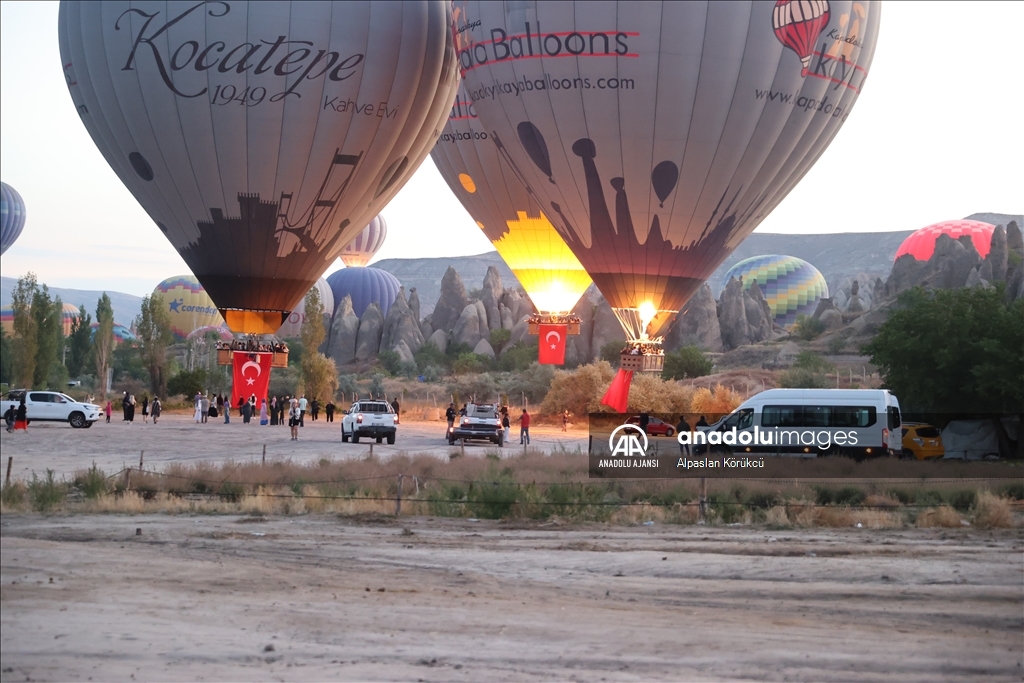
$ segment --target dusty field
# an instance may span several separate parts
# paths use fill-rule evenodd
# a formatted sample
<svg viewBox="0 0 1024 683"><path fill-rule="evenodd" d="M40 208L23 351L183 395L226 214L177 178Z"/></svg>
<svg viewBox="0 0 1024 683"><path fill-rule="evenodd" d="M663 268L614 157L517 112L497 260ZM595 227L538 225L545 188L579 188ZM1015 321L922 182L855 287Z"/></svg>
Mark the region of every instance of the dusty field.
<svg viewBox="0 0 1024 683"><path fill-rule="evenodd" d="M0 530L1 680L351 680L510 681L537 680L1020 681L1024 674L1024 536L1020 530L821 530L777 531L752 528L555 526L420 518L364 520L309 516L257 519L228 516L51 516L3 514Z"/></svg>
<svg viewBox="0 0 1024 683"><path fill-rule="evenodd" d="M236 416L226 426L221 418L197 425L189 415L170 415L161 418L159 424L145 424L138 420L130 427L115 414L112 423L99 422L89 429L73 429L64 423L33 423L27 432L8 433L0 429L0 451L4 457L2 466L6 468L6 456L13 456L12 478L29 479L33 471L42 477L46 469L53 469L59 478L87 468L93 463L110 474L128 466L138 466L140 451L145 451L144 462L147 468L161 470L171 463L245 461L261 458L265 444L268 461L290 459L298 463L316 462L323 458L339 459L359 457L368 453L369 444L364 438L358 445L340 441L340 422L310 421L300 431L300 440L292 443L287 426L244 425ZM432 453L445 458L452 449L444 438L446 422L405 421L400 425L396 445L374 444L374 453L383 456L400 453ZM556 449L587 452L587 431L577 429L563 434L559 427L531 427L531 447L549 452ZM471 442L466 448L467 454L482 454L497 447L484 442ZM511 454L518 448L518 431L516 427L512 432L512 443L503 450Z"/></svg>

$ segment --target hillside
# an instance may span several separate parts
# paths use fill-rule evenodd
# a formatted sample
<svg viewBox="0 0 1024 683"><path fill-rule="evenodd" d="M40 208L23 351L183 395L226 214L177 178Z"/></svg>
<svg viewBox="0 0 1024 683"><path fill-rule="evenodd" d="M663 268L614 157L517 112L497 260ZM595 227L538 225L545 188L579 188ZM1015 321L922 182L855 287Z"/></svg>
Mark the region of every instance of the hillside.
<svg viewBox="0 0 1024 683"><path fill-rule="evenodd" d="M477 255L451 258L395 259L386 259L372 264L372 267L387 271L394 275L404 286L407 296L413 286L417 289L421 303L421 315L425 316L432 312L440 295L441 280L448 267L452 266L459 274L467 290L481 287L485 275L489 266L496 266L501 276L503 287L518 287L518 281L496 251L492 251Z"/></svg>
<svg viewBox="0 0 1024 683"><path fill-rule="evenodd" d="M141 309L142 298L131 294L112 291L106 292L111 300L115 321L126 326L130 326ZM97 290L82 290L66 288L50 287L51 296L59 296L64 303L69 303L77 306L83 304L94 320L97 302L104 292ZM17 284L17 278L0 277L0 305L6 306L10 304L12 293Z"/></svg>

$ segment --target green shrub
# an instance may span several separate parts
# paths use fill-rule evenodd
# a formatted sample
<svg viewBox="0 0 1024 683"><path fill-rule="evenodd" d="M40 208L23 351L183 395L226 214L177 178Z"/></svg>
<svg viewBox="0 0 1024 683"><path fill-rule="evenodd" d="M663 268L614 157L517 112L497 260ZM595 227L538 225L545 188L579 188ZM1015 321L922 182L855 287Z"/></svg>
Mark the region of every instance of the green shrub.
<svg viewBox="0 0 1024 683"><path fill-rule="evenodd" d="M826 327L823 322L805 315L798 315L792 330L793 334L806 341L812 340L819 336L825 331Z"/></svg>
<svg viewBox="0 0 1024 683"><path fill-rule="evenodd" d="M427 341L414 355L414 358L418 367L425 371L428 366L446 367L446 354L442 353L435 343Z"/></svg>
<svg viewBox="0 0 1024 683"><path fill-rule="evenodd" d="M111 488L107 477L104 471L97 468L95 462L87 471L77 474L73 484L82 491L86 498L95 499L107 494Z"/></svg>
<svg viewBox="0 0 1024 683"><path fill-rule="evenodd" d="M392 376L400 374L402 360L399 354L393 350L386 350L378 352L377 358L381 366Z"/></svg>
<svg viewBox="0 0 1024 683"><path fill-rule="evenodd" d="M1002 495L1015 500L1024 500L1024 481L1015 481L1017 482L1012 482L1005 485L1000 492Z"/></svg>
<svg viewBox="0 0 1024 683"><path fill-rule="evenodd" d="M490 363L490 358L472 352L460 354L455 360L452 365L452 371L457 375L477 373L484 372Z"/></svg>
<svg viewBox="0 0 1024 683"><path fill-rule="evenodd" d="M32 480L28 485L28 496L33 509L42 512L49 511L61 503L65 499L67 491L66 483L55 481L55 472L50 469L46 469L46 479L40 479L33 471Z"/></svg>
<svg viewBox="0 0 1024 683"><path fill-rule="evenodd" d="M430 514L441 517L457 517L462 516L467 493L459 484L442 484L439 488L431 489L428 493L427 498Z"/></svg>
<svg viewBox="0 0 1024 683"><path fill-rule="evenodd" d="M503 473L492 478L474 481L471 485L467 495L467 506L472 514L476 517L490 519L499 519L508 515L518 499L519 487L510 475Z"/></svg>
<svg viewBox="0 0 1024 683"><path fill-rule="evenodd" d="M497 362L497 369L508 372L521 372L537 361L538 353L538 343L535 341L520 341L504 350Z"/></svg>
<svg viewBox="0 0 1024 683"><path fill-rule="evenodd" d="M625 345L625 341L612 341L603 344L599 352L600 360L604 360L611 364L614 369L618 369L621 361L621 353Z"/></svg>
<svg viewBox="0 0 1024 683"><path fill-rule="evenodd" d="M665 354L664 365L661 377L666 380L675 380L700 377L710 374L713 368L713 363L705 357L702 351L697 346L684 346L676 351Z"/></svg>
<svg viewBox="0 0 1024 683"><path fill-rule="evenodd" d="M511 331L506 329L497 329L490 331L489 342L493 348L497 351L505 344L508 342L511 336Z"/></svg>
<svg viewBox="0 0 1024 683"><path fill-rule="evenodd" d="M207 379L207 374L205 369L201 368L197 368L191 371L182 371L170 378L167 383L167 390L169 395L180 395L190 399L198 393L202 393L206 387Z"/></svg>
<svg viewBox="0 0 1024 683"><path fill-rule="evenodd" d="M26 488L23 483L16 481L8 484L0 490L0 498L5 506L14 507L21 505L24 501L26 496Z"/></svg>
<svg viewBox="0 0 1024 683"><path fill-rule="evenodd" d="M958 511L963 512L967 512L976 506L978 496L976 490L959 490L948 492L946 497L949 505Z"/></svg>

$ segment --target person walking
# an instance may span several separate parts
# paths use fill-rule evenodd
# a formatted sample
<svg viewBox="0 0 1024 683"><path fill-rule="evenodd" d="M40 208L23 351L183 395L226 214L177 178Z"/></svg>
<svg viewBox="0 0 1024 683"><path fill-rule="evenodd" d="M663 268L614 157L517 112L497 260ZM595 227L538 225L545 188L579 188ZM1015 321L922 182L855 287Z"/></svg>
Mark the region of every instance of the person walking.
<svg viewBox="0 0 1024 683"><path fill-rule="evenodd" d="M336 406L333 402L333 400L329 400L325 406L325 410L326 422L333 423Z"/></svg>
<svg viewBox="0 0 1024 683"><path fill-rule="evenodd" d="M111 418L113 409L112 405L112 401L108 399L104 410L106 418L106 422L108 425L111 421Z"/></svg>
<svg viewBox="0 0 1024 683"><path fill-rule="evenodd" d="M22 430L27 432L28 421L27 416L26 401L24 392L20 397L18 406L15 412L14 430Z"/></svg>
<svg viewBox="0 0 1024 683"><path fill-rule="evenodd" d="M129 426L133 425L136 407L136 399L133 394L129 394L128 399L128 406L127 417Z"/></svg>
<svg viewBox="0 0 1024 683"><path fill-rule="evenodd" d="M291 434L291 441L298 441L298 428L300 425L301 417L300 402L296 399L291 399L289 411L289 423Z"/></svg>
<svg viewBox="0 0 1024 683"><path fill-rule="evenodd" d="M520 439L520 443L524 445L529 445L530 441L529 429L530 423L530 416L527 410L524 408L519 419L521 428Z"/></svg>
<svg viewBox="0 0 1024 683"><path fill-rule="evenodd" d="M260 414L260 425L265 426L269 424L267 402L265 398L261 399Z"/></svg>
<svg viewBox="0 0 1024 683"><path fill-rule="evenodd" d="M501 423L503 428L504 434L503 440L505 444L509 443L510 437L510 419L509 412L506 405L506 407L502 409Z"/></svg>
<svg viewBox="0 0 1024 683"><path fill-rule="evenodd" d="M688 440L692 443L692 428L686 420L685 415L681 415L676 427L676 433L680 436L685 433L690 433L691 435ZM690 443L684 444L680 441L680 455L685 455L689 456L691 453Z"/></svg>
<svg viewBox="0 0 1024 683"><path fill-rule="evenodd" d="M562 431L567 433L567 428L569 421L569 412L567 409L563 411L562 418Z"/></svg>
<svg viewBox="0 0 1024 683"><path fill-rule="evenodd" d="M141 402L143 421L146 424L148 424L148 420L150 403L148 396L148 394L144 394Z"/></svg>
<svg viewBox="0 0 1024 683"><path fill-rule="evenodd" d="M196 424L202 423L205 419L202 409L202 398L197 393L197 398L194 403L194 420Z"/></svg>
<svg viewBox="0 0 1024 683"><path fill-rule="evenodd" d="M224 424L229 424L230 422L231 398L230 394L225 396L223 405L224 411Z"/></svg>
<svg viewBox="0 0 1024 683"><path fill-rule="evenodd" d="M304 394L299 398L298 402L300 414L299 421L299 426L304 428L304 419L306 412L308 402Z"/></svg>
<svg viewBox="0 0 1024 683"><path fill-rule="evenodd" d="M457 415L454 402L451 402L448 407L446 411L446 417L448 428L446 435L447 440L448 435L452 433L454 426L455 420Z"/></svg>
<svg viewBox="0 0 1024 683"><path fill-rule="evenodd" d="M310 404L311 417L312 421L317 421L319 416L320 408L320 404L318 398L313 398Z"/></svg>
<svg viewBox="0 0 1024 683"><path fill-rule="evenodd" d="M641 431L647 434L650 421L649 414L645 412L641 412L638 419L638 425Z"/></svg>
<svg viewBox="0 0 1024 683"><path fill-rule="evenodd" d="M128 402L129 396L129 392L126 390L123 395L122 401L123 421L126 422L128 421L128 408L129 404Z"/></svg>
<svg viewBox="0 0 1024 683"><path fill-rule="evenodd" d="M157 423L162 411L162 403L157 395L152 401L151 410L154 425Z"/></svg>
<svg viewBox="0 0 1024 683"><path fill-rule="evenodd" d="M203 395L201 399L201 422L205 424L208 422L208 418L210 410L211 403L208 395Z"/></svg>
<svg viewBox="0 0 1024 683"><path fill-rule="evenodd" d="M243 401L241 411L243 422L243 424L249 424L251 420L252 414L252 404L248 401Z"/></svg>

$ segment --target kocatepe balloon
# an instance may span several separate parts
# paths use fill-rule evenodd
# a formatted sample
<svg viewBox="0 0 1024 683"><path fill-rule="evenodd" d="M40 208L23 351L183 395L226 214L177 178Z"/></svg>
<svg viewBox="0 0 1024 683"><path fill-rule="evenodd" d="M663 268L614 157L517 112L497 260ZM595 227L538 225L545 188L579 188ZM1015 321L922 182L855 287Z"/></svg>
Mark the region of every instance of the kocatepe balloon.
<svg viewBox="0 0 1024 683"><path fill-rule="evenodd" d="M874 51L881 9L878 2L776 2L456 2L456 43L467 89L482 122L607 299L632 337L654 336L736 246L769 214L815 162L841 127L863 87ZM835 170L837 196L849 180Z"/></svg>
<svg viewBox="0 0 1024 683"><path fill-rule="evenodd" d="M975 249L983 259L987 256L991 247L991 239L995 226L985 222L969 220L952 220L938 223L916 230L902 242L894 257L894 261L904 255L909 254L919 261L928 261L934 253L936 239L944 233L955 240L965 235L970 237Z"/></svg>
<svg viewBox="0 0 1024 683"><path fill-rule="evenodd" d="M0 182L0 255L6 252L9 248L19 237L24 227L26 216L24 201L19 193L8 184Z"/></svg>
<svg viewBox="0 0 1024 683"><path fill-rule="evenodd" d="M446 118L457 84L449 3L439 0L400 2L61 2L59 24L60 51L68 87L81 119L105 158L186 261L235 331L272 333L344 247L398 191L429 152Z"/></svg>
<svg viewBox="0 0 1024 683"><path fill-rule="evenodd" d="M791 327L800 315L812 315L820 299L829 297L828 285L819 270L806 261L789 255L762 255L745 259L732 266L725 275L726 281L734 277L741 279L745 290L749 290L753 284L757 283L765 297L770 308L775 322L782 327Z"/></svg>
<svg viewBox="0 0 1024 683"><path fill-rule="evenodd" d="M360 318L371 303L377 303L383 315L387 315L401 287L401 283L391 273L372 267L360 268L344 268L329 275L326 279L333 293L336 311L346 296L350 296L354 314Z"/></svg>
<svg viewBox="0 0 1024 683"><path fill-rule="evenodd" d="M345 265L351 267L365 267L382 245L387 235L387 225L382 215L378 215L342 250L340 257Z"/></svg>
<svg viewBox="0 0 1024 683"><path fill-rule="evenodd" d="M210 326L218 327L224 325L224 321L214 302L196 278L191 275L178 275L166 279L157 285L152 294L161 298L170 319L172 333L178 338L184 338L197 329Z"/></svg>
<svg viewBox="0 0 1024 683"><path fill-rule="evenodd" d="M501 255L539 310L546 313L569 312L593 280L557 233L535 199L527 192L523 183L480 123L464 88L460 88L446 125L431 155L439 171L452 191Z"/></svg>
<svg viewBox="0 0 1024 683"><path fill-rule="evenodd" d="M275 334L282 339L298 338L302 336L302 326L306 321L305 307L306 303L305 295L289 314L286 320ZM312 289L317 290L323 310L324 324L329 328L334 309L334 297L330 286L324 278L319 278Z"/></svg>

